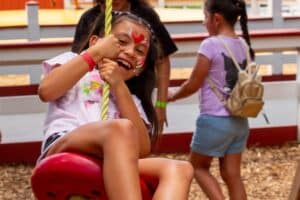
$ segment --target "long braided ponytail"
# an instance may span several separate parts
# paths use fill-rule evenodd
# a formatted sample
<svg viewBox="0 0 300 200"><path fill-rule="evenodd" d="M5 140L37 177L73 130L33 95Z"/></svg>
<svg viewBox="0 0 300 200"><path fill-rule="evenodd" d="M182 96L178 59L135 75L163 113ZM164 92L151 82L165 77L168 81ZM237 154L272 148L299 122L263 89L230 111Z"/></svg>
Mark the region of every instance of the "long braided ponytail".
<svg viewBox="0 0 300 200"><path fill-rule="evenodd" d="M245 40L249 46L250 55L252 60L254 60L255 56L254 50L252 49L251 44L248 28L248 18L247 14L246 5L245 1L241 0L233 0L237 8L237 12L239 13L240 19L240 25L242 32L242 36Z"/></svg>

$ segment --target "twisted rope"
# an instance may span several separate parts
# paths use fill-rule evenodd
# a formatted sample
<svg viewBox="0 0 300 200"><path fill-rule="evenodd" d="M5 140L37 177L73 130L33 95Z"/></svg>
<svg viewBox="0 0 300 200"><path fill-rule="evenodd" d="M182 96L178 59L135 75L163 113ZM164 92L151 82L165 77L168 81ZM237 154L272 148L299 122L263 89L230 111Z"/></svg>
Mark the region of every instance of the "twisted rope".
<svg viewBox="0 0 300 200"><path fill-rule="evenodd" d="M102 120L106 120L108 117L108 113L109 95L110 91L109 90L109 85L106 81L103 86L103 94L101 106L101 118ZM106 36L110 34L112 25L111 26L112 16L112 0L106 0L105 7L105 36Z"/></svg>

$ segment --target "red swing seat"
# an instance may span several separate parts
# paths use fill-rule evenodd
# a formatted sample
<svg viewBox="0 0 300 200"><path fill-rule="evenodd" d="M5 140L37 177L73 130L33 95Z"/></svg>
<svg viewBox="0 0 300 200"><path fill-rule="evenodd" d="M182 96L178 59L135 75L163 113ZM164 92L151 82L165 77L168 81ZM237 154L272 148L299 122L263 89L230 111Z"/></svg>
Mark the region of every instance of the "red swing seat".
<svg viewBox="0 0 300 200"><path fill-rule="evenodd" d="M42 160L34 169L31 178L31 186L35 197L39 200L70 200L74 199L89 200L108 200L105 192L102 174L102 161L84 155L73 153L60 153L48 157ZM143 200L151 200L154 192L158 184L158 181L150 177L141 176L140 179Z"/></svg>

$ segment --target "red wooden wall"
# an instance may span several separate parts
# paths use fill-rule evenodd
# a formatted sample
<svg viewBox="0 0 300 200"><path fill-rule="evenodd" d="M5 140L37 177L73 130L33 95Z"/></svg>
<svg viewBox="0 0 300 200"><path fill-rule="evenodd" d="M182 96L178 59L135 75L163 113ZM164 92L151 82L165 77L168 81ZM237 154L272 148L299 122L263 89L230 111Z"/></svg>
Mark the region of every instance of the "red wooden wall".
<svg viewBox="0 0 300 200"><path fill-rule="evenodd" d="M20 9L24 9L27 1L30 1L28 0L1 0L0 6L0 10L7 10ZM36 0L39 4L39 8L44 9L63 9L64 7L64 5L63 0Z"/></svg>

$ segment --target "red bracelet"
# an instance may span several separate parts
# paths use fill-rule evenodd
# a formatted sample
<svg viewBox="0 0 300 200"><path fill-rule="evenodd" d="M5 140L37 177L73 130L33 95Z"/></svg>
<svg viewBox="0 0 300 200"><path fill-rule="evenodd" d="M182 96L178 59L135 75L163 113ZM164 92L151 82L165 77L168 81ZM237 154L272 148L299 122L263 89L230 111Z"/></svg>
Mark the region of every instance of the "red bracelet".
<svg viewBox="0 0 300 200"><path fill-rule="evenodd" d="M80 54L83 59L85 60L89 67L89 71L92 71L94 68L96 64L94 60L91 56L87 51L85 51Z"/></svg>

